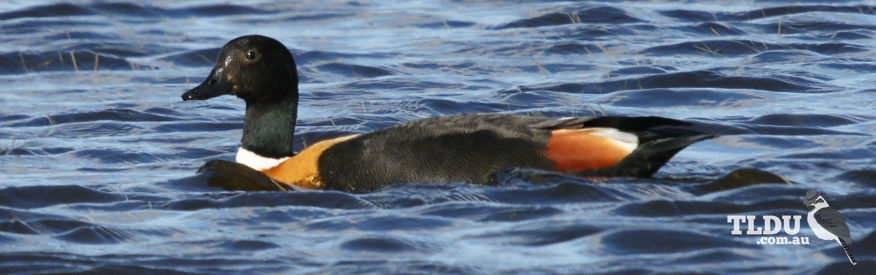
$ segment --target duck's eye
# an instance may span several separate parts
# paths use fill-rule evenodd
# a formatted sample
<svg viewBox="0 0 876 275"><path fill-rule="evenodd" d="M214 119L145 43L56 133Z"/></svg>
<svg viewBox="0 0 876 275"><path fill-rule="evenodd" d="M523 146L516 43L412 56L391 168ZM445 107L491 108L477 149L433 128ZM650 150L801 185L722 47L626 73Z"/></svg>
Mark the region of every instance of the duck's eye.
<svg viewBox="0 0 876 275"><path fill-rule="evenodd" d="M252 50L251 50L246 53L246 58L250 60L254 60L257 56L257 55L256 51Z"/></svg>

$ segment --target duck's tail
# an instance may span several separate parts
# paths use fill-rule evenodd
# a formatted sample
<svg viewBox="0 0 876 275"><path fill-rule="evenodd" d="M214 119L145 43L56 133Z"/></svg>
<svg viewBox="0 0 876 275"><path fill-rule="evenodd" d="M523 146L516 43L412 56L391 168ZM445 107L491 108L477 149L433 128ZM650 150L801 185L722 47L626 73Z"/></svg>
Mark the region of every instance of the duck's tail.
<svg viewBox="0 0 876 275"><path fill-rule="evenodd" d="M717 137L718 135L704 133L693 129L694 124L676 120L657 117L601 117L585 123L585 127L604 126L612 127L627 132L635 133L639 140L639 145L628 155L615 165L598 169L579 172L578 175L583 176L637 177L648 177L652 175L677 153L689 145L700 141Z"/></svg>
<svg viewBox="0 0 876 275"><path fill-rule="evenodd" d="M604 168L579 172L580 176L600 176L623 177L648 177L652 175L677 153L689 145L699 141L716 137L716 135L696 135L694 136L674 137L652 140L640 145L631 153L618 163L612 166Z"/></svg>

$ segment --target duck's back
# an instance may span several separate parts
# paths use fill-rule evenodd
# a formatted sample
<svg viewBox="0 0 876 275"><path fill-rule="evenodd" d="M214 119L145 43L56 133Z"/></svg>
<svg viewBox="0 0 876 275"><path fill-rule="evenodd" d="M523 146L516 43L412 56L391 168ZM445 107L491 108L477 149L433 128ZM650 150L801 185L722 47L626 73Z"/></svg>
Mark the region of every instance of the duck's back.
<svg viewBox="0 0 876 275"><path fill-rule="evenodd" d="M542 152L551 134L550 129L533 127L550 119L503 115L459 115L420 120L402 124L360 136L334 146L325 151L319 159L320 175L325 188L352 191L369 191L388 184L408 182L434 183L439 182L459 182L486 183L490 172L507 167L527 167L550 169L554 164L542 156Z"/></svg>

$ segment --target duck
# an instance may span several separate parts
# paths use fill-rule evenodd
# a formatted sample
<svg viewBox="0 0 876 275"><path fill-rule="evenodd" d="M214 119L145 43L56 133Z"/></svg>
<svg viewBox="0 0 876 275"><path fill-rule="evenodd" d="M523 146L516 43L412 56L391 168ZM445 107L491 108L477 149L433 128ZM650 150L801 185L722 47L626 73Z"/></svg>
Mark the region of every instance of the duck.
<svg viewBox="0 0 876 275"><path fill-rule="evenodd" d="M299 98L299 82L295 60L288 48L275 39L260 35L246 35L231 40L222 47L214 67L202 83L182 94L183 101L204 100L224 95L233 95L245 101L245 114L241 144L236 154L236 163L267 177L273 182L297 189L317 189L353 192L369 192L391 184L412 183L447 183L460 182L489 185L492 172L508 168L530 168L591 177L649 177L678 152L691 144L717 136L694 129L693 123L656 116L625 117L621 116L607 116L556 118L495 113L461 114L428 118L406 122L371 132L342 136L319 141L296 153L292 150Z"/></svg>

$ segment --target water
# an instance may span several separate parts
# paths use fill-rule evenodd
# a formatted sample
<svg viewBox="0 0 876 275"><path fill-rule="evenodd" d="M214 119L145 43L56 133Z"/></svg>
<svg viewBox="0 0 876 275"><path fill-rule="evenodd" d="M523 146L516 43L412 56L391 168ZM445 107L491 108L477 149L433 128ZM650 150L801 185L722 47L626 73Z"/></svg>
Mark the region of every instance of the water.
<svg viewBox="0 0 876 275"><path fill-rule="evenodd" d="M851 268L837 243L817 239L804 220L797 236L809 236L810 245L757 245L758 236L731 236L727 215L806 215L800 196L816 187L845 217L855 242L851 247L860 262L852 271L864 273L874 271L876 197L876 89L872 88L876 74L876 6L854 1L795 4L778 1L713 4L528 2L518 3L417 1L343 2L301 1L294 3L253 1L132 4L15 1L0 4L0 194L0 270L7 272L267 273L348 272L403 273L492 273L747 272L778 273L847 272ZM324 137L367 132L408 120L461 113L490 112L555 116L592 115L657 115L705 123L724 136L686 148L651 179L585 179L532 170L508 170L498 174L500 185L487 187L456 183L437 185L410 184L390 186L368 195L331 192L256 193L228 192L208 187L195 172L208 159L233 159L243 122L243 103L231 96L200 102L182 102L178 95L204 79L221 45L234 37L254 33L275 37L290 47L298 62L302 93L295 147L301 148ZM783 176L799 184L765 184L714 192L709 183L738 168L756 168Z"/></svg>

